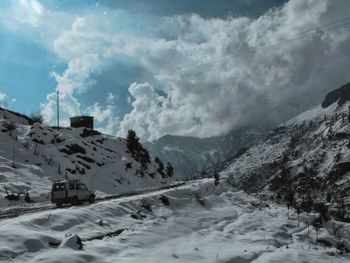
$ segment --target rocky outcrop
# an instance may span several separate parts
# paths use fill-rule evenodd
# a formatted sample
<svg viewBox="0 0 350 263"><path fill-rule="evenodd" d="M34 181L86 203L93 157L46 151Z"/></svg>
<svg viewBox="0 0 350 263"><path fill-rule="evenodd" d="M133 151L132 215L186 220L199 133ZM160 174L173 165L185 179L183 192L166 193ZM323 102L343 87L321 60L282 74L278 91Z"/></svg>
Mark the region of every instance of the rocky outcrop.
<svg viewBox="0 0 350 263"><path fill-rule="evenodd" d="M347 101L350 101L350 83L348 83L338 89L334 90L326 95L325 99L321 104L323 108L326 108L332 104L338 101L338 105L341 106Z"/></svg>

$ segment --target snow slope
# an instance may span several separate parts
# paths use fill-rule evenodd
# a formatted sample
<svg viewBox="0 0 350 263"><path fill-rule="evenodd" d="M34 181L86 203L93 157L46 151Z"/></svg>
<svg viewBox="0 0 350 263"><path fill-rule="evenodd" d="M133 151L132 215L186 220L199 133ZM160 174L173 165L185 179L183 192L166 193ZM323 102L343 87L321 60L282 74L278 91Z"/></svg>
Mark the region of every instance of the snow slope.
<svg viewBox="0 0 350 263"><path fill-rule="evenodd" d="M285 154L289 159L289 165L294 168L295 173L302 171L304 167L314 167L320 175L324 176L331 171L335 164L347 161L350 156L350 151L348 147L344 147L349 140L350 136L350 126L347 118L348 114L349 101L340 107L335 103L325 109L320 106L305 112L287 122L285 126L280 126L270 132L269 136L264 140L252 147L240 157L236 159L225 169L220 173L224 176L229 176L234 181L239 184L244 184L244 180L253 175L261 175L255 186L262 181L270 179L274 171L279 169L278 162L280 162ZM333 161L338 153L339 160ZM333 122L331 119L337 116L337 120ZM292 140L296 141L293 146ZM344 113L345 118L341 118Z"/></svg>
<svg viewBox="0 0 350 263"><path fill-rule="evenodd" d="M59 209L21 216L17 218L0 221L0 261L9 262L102 262L256 262L348 262L350 257L335 248L336 243L341 239L349 244L350 226L334 221L330 222L329 229L322 229L319 234L319 243L315 244L315 230L309 225L315 214L301 214L299 227L297 221L297 215L286 208L263 199L234 189L229 184L222 182L215 188L213 181L205 179L189 183L176 189L159 191L139 196L107 201L87 206L82 206ZM169 205L165 205L160 199L161 195L168 197ZM338 228L337 235L333 236L334 228ZM326 248L320 240L327 244Z"/></svg>
<svg viewBox="0 0 350 263"><path fill-rule="evenodd" d="M349 110L350 102L338 96L331 104L324 108L320 105L299 115L271 131L266 139L252 147L242 155L234 160L224 169L220 173L222 177L227 177L233 185L249 192L258 192L262 190L273 190L278 197L294 206L304 209L320 209L319 204L327 207L328 212L337 218L344 220L349 220L350 206L350 116ZM346 88L350 90L350 84Z"/></svg>
<svg viewBox="0 0 350 263"><path fill-rule="evenodd" d="M66 177L79 179L86 183L89 188L96 190L98 195L121 193L168 184L172 179L163 176L157 172L158 166L154 163L149 163L147 169L142 168L140 162L135 160L127 148L125 139L117 138L82 128L64 128L59 130L37 123L29 125L27 119L15 114L0 109L0 190L7 188L9 193L23 193L21 198L23 202L23 195L28 191L32 199L36 202L48 201L52 181ZM15 201L7 201L4 194L0 200L0 206L17 205ZM9 124L14 124L14 128L9 130Z"/></svg>

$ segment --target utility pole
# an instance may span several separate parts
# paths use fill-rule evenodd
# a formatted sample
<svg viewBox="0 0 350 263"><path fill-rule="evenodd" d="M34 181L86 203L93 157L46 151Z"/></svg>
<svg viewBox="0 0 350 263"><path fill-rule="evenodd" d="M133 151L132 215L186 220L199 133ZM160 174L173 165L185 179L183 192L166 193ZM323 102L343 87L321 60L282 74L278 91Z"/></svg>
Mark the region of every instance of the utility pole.
<svg viewBox="0 0 350 263"><path fill-rule="evenodd" d="M59 132L59 91L57 88L57 126Z"/></svg>
<svg viewBox="0 0 350 263"><path fill-rule="evenodd" d="M15 142L13 145L13 154L12 163L12 167L15 168Z"/></svg>

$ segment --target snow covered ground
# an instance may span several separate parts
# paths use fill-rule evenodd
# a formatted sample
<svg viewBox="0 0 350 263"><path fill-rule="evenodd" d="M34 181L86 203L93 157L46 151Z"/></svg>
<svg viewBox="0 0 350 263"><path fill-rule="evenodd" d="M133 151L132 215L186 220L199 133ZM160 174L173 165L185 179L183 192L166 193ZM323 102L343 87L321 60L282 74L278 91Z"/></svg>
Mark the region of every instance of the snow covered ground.
<svg viewBox="0 0 350 263"><path fill-rule="evenodd" d="M318 181L325 180L327 185L331 188L336 184L340 189L346 189L350 187L350 169L341 169L345 166L349 164L350 152L350 127L348 118L350 102L346 102L340 107L336 102L326 108L318 106L299 115L273 130L265 140L258 143L245 152L242 156L234 160L224 169L220 172L221 176L230 177L232 183L247 190L252 191L268 186L272 179L278 177L283 169L289 169L293 179L296 181L296 177L303 174L310 177L311 171L315 172ZM336 171L338 176L331 184L329 179ZM330 192L334 190L329 189Z"/></svg>
<svg viewBox="0 0 350 263"><path fill-rule="evenodd" d="M316 214L300 215L300 225L298 226L297 215L284 207L237 190L222 181L216 188L210 179L197 180L175 189L157 191L143 195L107 201L96 204L57 209L24 215L13 219L2 219L0 226L0 261L7 262L239 262L350 262L350 256L341 254L334 246L341 238L349 243L350 225L330 221L327 231L324 227L319 231L318 238L326 241L316 246L315 239L315 228L308 226ZM166 201L159 199L162 195L168 197L169 205L165 205ZM79 237L82 241L82 246L76 243ZM327 248L323 243L331 244Z"/></svg>
<svg viewBox="0 0 350 263"><path fill-rule="evenodd" d="M19 206L29 206L23 200L27 190L35 203L49 203L49 197L53 181L67 177L83 181L89 188L96 191L98 197L114 194L119 194L144 189L155 188L166 185L174 180L158 172L158 165L152 161L147 164L147 168L141 167L141 163L130 152L127 148L125 139L117 138L82 128L63 128L59 130L37 123L30 125L25 117L0 109L0 208ZM19 201L7 201L5 187L9 193L21 194Z"/></svg>

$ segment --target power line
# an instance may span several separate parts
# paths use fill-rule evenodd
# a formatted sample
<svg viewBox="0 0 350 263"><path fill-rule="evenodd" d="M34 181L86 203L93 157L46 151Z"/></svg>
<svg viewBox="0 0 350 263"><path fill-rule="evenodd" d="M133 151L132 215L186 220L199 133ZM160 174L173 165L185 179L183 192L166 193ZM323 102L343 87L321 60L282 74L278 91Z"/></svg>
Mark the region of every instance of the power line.
<svg viewBox="0 0 350 263"><path fill-rule="evenodd" d="M59 119L60 121L59 112L60 112L59 109L59 98L60 92L59 94L59 90L58 88L56 93L57 95L57 106L56 104L57 108L57 128L59 132L60 127L59 126Z"/></svg>
<svg viewBox="0 0 350 263"><path fill-rule="evenodd" d="M219 57L208 59L206 61L198 63L183 67L174 71L178 72L184 72L185 70L189 70L193 69L197 67L203 66L214 63L237 56L238 56L262 49L265 49L277 46L304 38L314 34L315 32L317 33L322 30L329 30L345 26L350 24L350 15L349 17L345 17L341 19L333 21L329 23L310 29L304 31L296 35L291 38L268 45L248 48L241 50L237 50L231 54Z"/></svg>
<svg viewBox="0 0 350 263"><path fill-rule="evenodd" d="M271 44L270 45L255 47L247 48L243 50L238 50L232 54L207 60L207 61L200 63L199 63L185 67L182 67L182 71L193 68L206 65L209 64L219 62L219 61L234 57L235 56L240 56L240 55L249 53L256 50L265 49L281 45L287 43L295 41L309 36L314 34L308 34L305 32L314 32L321 29L325 29L322 27L319 27L305 31L304 32L304 33L289 39ZM326 29L332 29L350 24L350 20L349 22L335 26Z"/></svg>

